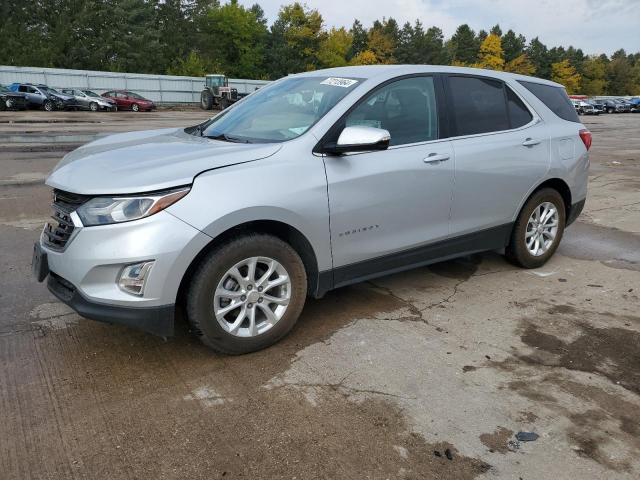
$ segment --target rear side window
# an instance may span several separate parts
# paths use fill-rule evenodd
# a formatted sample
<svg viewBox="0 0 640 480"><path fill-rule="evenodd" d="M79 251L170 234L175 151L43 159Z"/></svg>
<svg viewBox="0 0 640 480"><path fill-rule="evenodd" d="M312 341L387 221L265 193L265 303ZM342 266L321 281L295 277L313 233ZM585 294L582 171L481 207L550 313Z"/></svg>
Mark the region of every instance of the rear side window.
<svg viewBox="0 0 640 480"><path fill-rule="evenodd" d="M565 120L573 122L580 123L579 117L564 88L524 81L518 81L533 94L553 112L559 117Z"/></svg>
<svg viewBox="0 0 640 480"><path fill-rule="evenodd" d="M519 128L527 124L533 120L533 117L531 113L517 95L508 87L506 87L507 95L507 99L511 128Z"/></svg>
<svg viewBox="0 0 640 480"><path fill-rule="evenodd" d="M457 76L452 76L448 78L451 97L452 114L455 124L457 136L469 135L507 130L510 128L506 101L502 82L484 78Z"/></svg>

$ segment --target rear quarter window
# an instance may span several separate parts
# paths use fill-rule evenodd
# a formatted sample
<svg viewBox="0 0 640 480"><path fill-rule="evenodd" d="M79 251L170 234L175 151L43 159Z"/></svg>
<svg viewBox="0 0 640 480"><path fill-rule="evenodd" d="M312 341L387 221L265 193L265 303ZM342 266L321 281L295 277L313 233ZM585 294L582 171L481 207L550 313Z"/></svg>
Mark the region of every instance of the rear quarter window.
<svg viewBox="0 0 640 480"><path fill-rule="evenodd" d="M579 117L564 88L532 82L522 81L518 81L522 85L534 95L550 109L554 113L559 117L565 120L573 122L580 123Z"/></svg>

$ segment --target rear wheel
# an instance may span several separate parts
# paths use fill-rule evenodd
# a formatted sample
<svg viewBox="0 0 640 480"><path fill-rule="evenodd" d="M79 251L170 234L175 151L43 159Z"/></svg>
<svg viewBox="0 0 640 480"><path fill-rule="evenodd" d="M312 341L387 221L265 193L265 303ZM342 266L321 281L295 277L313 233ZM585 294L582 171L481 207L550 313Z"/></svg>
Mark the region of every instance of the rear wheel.
<svg viewBox="0 0 640 480"><path fill-rule="evenodd" d="M566 213L564 201L558 191L550 188L544 188L534 193L525 204L516 220L509 244L506 249L506 257L513 263L524 268L537 268L545 264L555 252L563 235L566 219Z"/></svg>
<svg viewBox="0 0 640 480"><path fill-rule="evenodd" d="M187 314L189 321L203 343L217 351L227 354L244 354L265 348L275 343L293 328L302 310L306 298L307 282L304 266L297 252L288 244L276 237L263 234L254 234L241 237L217 247L204 258L194 274L187 291Z"/></svg>
<svg viewBox="0 0 640 480"><path fill-rule="evenodd" d="M0 99L0 111L4 111L7 109L12 107L12 104L10 100L8 100Z"/></svg>
<svg viewBox="0 0 640 480"><path fill-rule="evenodd" d="M140 108L138 104L134 103L131 107L132 111L137 112L141 109Z"/></svg>
<svg viewBox="0 0 640 480"><path fill-rule="evenodd" d="M213 107L213 98L210 92L205 90L201 94L201 100L200 105L202 109L207 110L211 110Z"/></svg>

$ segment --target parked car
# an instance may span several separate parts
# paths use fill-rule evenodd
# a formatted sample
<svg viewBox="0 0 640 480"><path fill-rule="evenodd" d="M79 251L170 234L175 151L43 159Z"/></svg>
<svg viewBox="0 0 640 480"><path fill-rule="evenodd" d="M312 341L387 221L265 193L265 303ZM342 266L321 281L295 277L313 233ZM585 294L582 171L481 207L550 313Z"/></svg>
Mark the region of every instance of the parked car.
<svg viewBox="0 0 640 480"><path fill-rule="evenodd" d="M27 103L26 96L21 93L12 91L8 88L0 84L0 111L9 110L23 110L27 108Z"/></svg>
<svg viewBox="0 0 640 480"><path fill-rule="evenodd" d="M155 109L156 107L153 101L147 99L133 92L124 90L112 90L102 94L103 97L109 98L115 101L119 110L131 110L135 112L142 111L150 111Z"/></svg>
<svg viewBox="0 0 640 480"><path fill-rule="evenodd" d="M45 182L53 189L53 217L34 246L33 269L39 282L45 279L51 292L82 315L107 322L125 324L164 336L173 334L176 305L183 307L194 330L205 344L226 354L240 354L267 347L286 335L296 323L308 295L319 298L332 289L454 257L487 250L503 250L510 261L524 268L539 268L556 252L565 228L580 215L586 199L591 136L578 117L562 85L550 81L503 72L457 67L392 65L335 68L288 76L264 87L209 120L192 127L124 133L101 138L65 156Z"/></svg>
<svg viewBox="0 0 640 480"><path fill-rule="evenodd" d="M606 113L606 109L604 103L598 100L594 100L593 99L585 101L594 107L594 109L599 113L597 114L602 114Z"/></svg>
<svg viewBox="0 0 640 480"><path fill-rule="evenodd" d="M103 97L90 90L72 89L63 89L61 93L74 97L76 101L77 108L82 109L87 109L93 111L105 110L110 111L114 111L118 109L115 101L109 98Z"/></svg>
<svg viewBox="0 0 640 480"><path fill-rule="evenodd" d="M9 90L24 93L30 108L41 108L47 111L62 110L73 108L75 101L72 97L59 93L54 89L42 84L37 85L26 83L14 83L9 86Z"/></svg>
<svg viewBox="0 0 640 480"><path fill-rule="evenodd" d="M631 110L631 104L625 100L621 98L613 98L612 100L618 105L619 105L620 110L619 111L623 113L629 113Z"/></svg>
<svg viewBox="0 0 640 480"><path fill-rule="evenodd" d="M638 113L639 111L640 113L640 97L635 97L628 101L630 102L632 106L631 105L632 112Z"/></svg>
<svg viewBox="0 0 640 480"><path fill-rule="evenodd" d="M607 113L622 113L624 108L623 107L623 106L619 104L612 99L603 99L601 101L605 107Z"/></svg>
<svg viewBox="0 0 640 480"><path fill-rule="evenodd" d="M571 100L578 114L583 115L598 115L599 111L595 109L595 107L589 103L585 101L581 100Z"/></svg>

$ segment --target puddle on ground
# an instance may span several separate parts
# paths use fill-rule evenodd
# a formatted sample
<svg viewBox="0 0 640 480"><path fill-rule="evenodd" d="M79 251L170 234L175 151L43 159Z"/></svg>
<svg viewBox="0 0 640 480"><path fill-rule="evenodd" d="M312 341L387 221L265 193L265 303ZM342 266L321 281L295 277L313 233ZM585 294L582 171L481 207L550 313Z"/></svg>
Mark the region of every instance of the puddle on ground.
<svg viewBox="0 0 640 480"><path fill-rule="evenodd" d="M640 317L596 312L567 305L553 305L538 309L541 313L535 317L527 316L521 320L520 337L524 348L514 348L513 356L502 362L492 362L488 365L508 372L515 377L505 387L538 404L542 411L552 411L547 415L560 420L563 416L567 421L566 436L576 455L590 459L612 470L623 472L630 471L632 461L640 455L640 369L640 333L636 330L623 328L619 325L638 327ZM600 324L603 317L611 327L595 327L592 323Z"/></svg>
<svg viewBox="0 0 640 480"><path fill-rule="evenodd" d="M575 222L565 233L557 252L570 258L599 261L606 266L614 268L640 271L640 235L615 229L579 222Z"/></svg>

